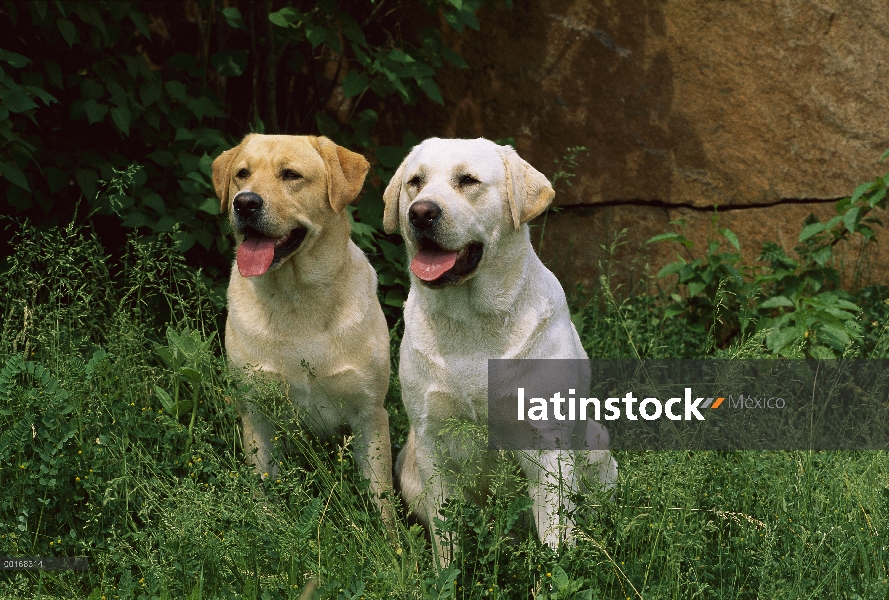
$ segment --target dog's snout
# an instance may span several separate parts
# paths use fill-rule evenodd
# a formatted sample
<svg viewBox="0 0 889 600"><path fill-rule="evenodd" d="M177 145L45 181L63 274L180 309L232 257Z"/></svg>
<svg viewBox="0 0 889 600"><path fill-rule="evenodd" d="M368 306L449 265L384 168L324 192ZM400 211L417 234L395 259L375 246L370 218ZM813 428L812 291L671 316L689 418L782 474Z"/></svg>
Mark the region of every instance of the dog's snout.
<svg viewBox="0 0 889 600"><path fill-rule="evenodd" d="M415 203L410 207L408 216L411 224L419 231L424 231L434 225L441 218L441 208L435 202L423 200Z"/></svg>
<svg viewBox="0 0 889 600"><path fill-rule="evenodd" d="M233 201L234 210L238 217L248 220L255 216L261 209L263 205L263 198L254 192L241 192L236 195Z"/></svg>

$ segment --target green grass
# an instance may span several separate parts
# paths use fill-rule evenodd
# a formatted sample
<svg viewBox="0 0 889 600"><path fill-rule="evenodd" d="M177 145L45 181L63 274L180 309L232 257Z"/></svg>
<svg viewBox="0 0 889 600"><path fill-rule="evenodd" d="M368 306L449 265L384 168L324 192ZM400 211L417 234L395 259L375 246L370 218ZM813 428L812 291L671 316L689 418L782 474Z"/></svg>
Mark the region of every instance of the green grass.
<svg viewBox="0 0 889 600"><path fill-rule="evenodd" d="M22 227L0 289L0 556L88 556L88 571L2 572L0 590L6 598L298 598L310 581L318 598L882 598L889 596L889 459L884 452L617 452L621 476L614 496L590 495L582 500L577 545L557 554L541 546L525 523L526 497L514 491L515 469L505 463L491 476L496 493L485 508L459 503L449 506L445 528L457 533L463 550L451 568L437 573L424 531L403 518L391 543L352 464L347 436L319 441L288 421L283 395L276 387L226 370L220 341L224 312L205 280L185 267L171 241L131 241L126 256L110 260L89 231ZM743 340L710 350L706 328L686 328L682 319L666 318L659 297L641 295L621 304L606 294L576 303L582 338L592 358L647 356L763 355L762 340ZM278 480L262 483L245 464L233 402L249 387L286 429L279 440L286 452ZM859 355L882 355L886 290L871 287L855 296L867 313ZM396 451L405 438L407 424L394 378L388 401Z"/></svg>

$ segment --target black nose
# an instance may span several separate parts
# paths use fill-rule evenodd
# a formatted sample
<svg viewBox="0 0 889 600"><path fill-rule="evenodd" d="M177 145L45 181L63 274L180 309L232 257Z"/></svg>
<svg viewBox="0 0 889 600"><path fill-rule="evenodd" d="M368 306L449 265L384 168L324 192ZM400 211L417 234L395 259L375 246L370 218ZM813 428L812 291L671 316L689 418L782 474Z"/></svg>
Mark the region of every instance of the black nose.
<svg viewBox="0 0 889 600"><path fill-rule="evenodd" d="M419 231L424 231L429 228L437 222L441 216L441 209L436 203L429 201L419 201L410 206L408 217L411 224Z"/></svg>
<svg viewBox="0 0 889 600"><path fill-rule="evenodd" d="M246 220L250 220L259 212L263 205L263 201L262 197L255 193L251 192L240 192L235 197L233 201L234 210L238 217Z"/></svg>

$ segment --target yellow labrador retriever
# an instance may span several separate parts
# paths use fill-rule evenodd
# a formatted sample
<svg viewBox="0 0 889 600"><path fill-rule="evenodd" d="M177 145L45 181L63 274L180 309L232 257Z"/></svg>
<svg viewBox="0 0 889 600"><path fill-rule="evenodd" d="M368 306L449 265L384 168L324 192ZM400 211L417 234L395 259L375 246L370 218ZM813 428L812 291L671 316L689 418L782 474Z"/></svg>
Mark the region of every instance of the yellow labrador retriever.
<svg viewBox="0 0 889 600"><path fill-rule="evenodd" d="M434 531L434 517L440 517L440 505L455 493L452 469L466 460L468 452L454 436L448 437L445 424L452 419L487 423L487 359L588 358L570 318L565 295L555 276L542 264L532 247L526 222L543 212L555 194L548 180L510 148L486 140L430 139L421 143L405 158L385 191L384 228L390 232L400 228L410 261L411 287L405 307L399 374L411 431L395 465L403 497L420 520L432 528L438 552L445 562L450 560L449 549ZM583 463L586 475L609 487L616 480L617 466L608 450L584 451L582 461L568 451L551 450L514 455L528 482L537 531L541 541L555 547L561 538L571 539L573 524L559 522L559 507L574 508L567 496L578 489L579 473L565 473L565 465Z"/></svg>
<svg viewBox="0 0 889 600"><path fill-rule="evenodd" d="M389 336L385 319L376 294L377 276L363 253L350 239L351 227L345 207L358 196L370 164L363 157L321 137L250 135L212 162L213 182L223 212L228 211L238 249L229 284L225 348L232 365L268 372L282 381L301 420L317 435L330 435L345 424L354 432L354 456L375 497L387 523L392 523L391 507L380 496L392 487L389 427L384 402L389 382ZM274 426L260 413L247 405L240 407L243 427L243 445L259 474L274 475L278 466L273 454Z"/></svg>

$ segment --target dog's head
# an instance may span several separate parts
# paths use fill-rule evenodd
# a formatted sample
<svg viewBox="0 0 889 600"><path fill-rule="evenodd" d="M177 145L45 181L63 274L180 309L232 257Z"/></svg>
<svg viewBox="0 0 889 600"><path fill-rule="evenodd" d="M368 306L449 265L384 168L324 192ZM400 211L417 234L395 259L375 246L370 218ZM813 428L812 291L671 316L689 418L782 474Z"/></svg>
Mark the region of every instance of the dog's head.
<svg viewBox="0 0 889 600"><path fill-rule="evenodd" d="M296 253L309 247L322 233L326 224L342 216L345 206L357 198L370 165L362 156L338 146L325 137L250 134L237 146L223 153L214 160L212 167L214 188L221 202L221 212L229 211L230 221L238 244L237 261L239 272L246 277L261 275L278 266Z"/></svg>
<svg viewBox="0 0 889 600"><path fill-rule="evenodd" d="M424 284L433 288L459 284L472 276L485 261L496 260L496 249L504 236L519 231L523 224L543 212L555 195L547 178L518 156L514 149L483 139L468 140L431 138L415 147L400 166L385 191L384 227L388 233L400 228L406 242L411 271Z"/></svg>

